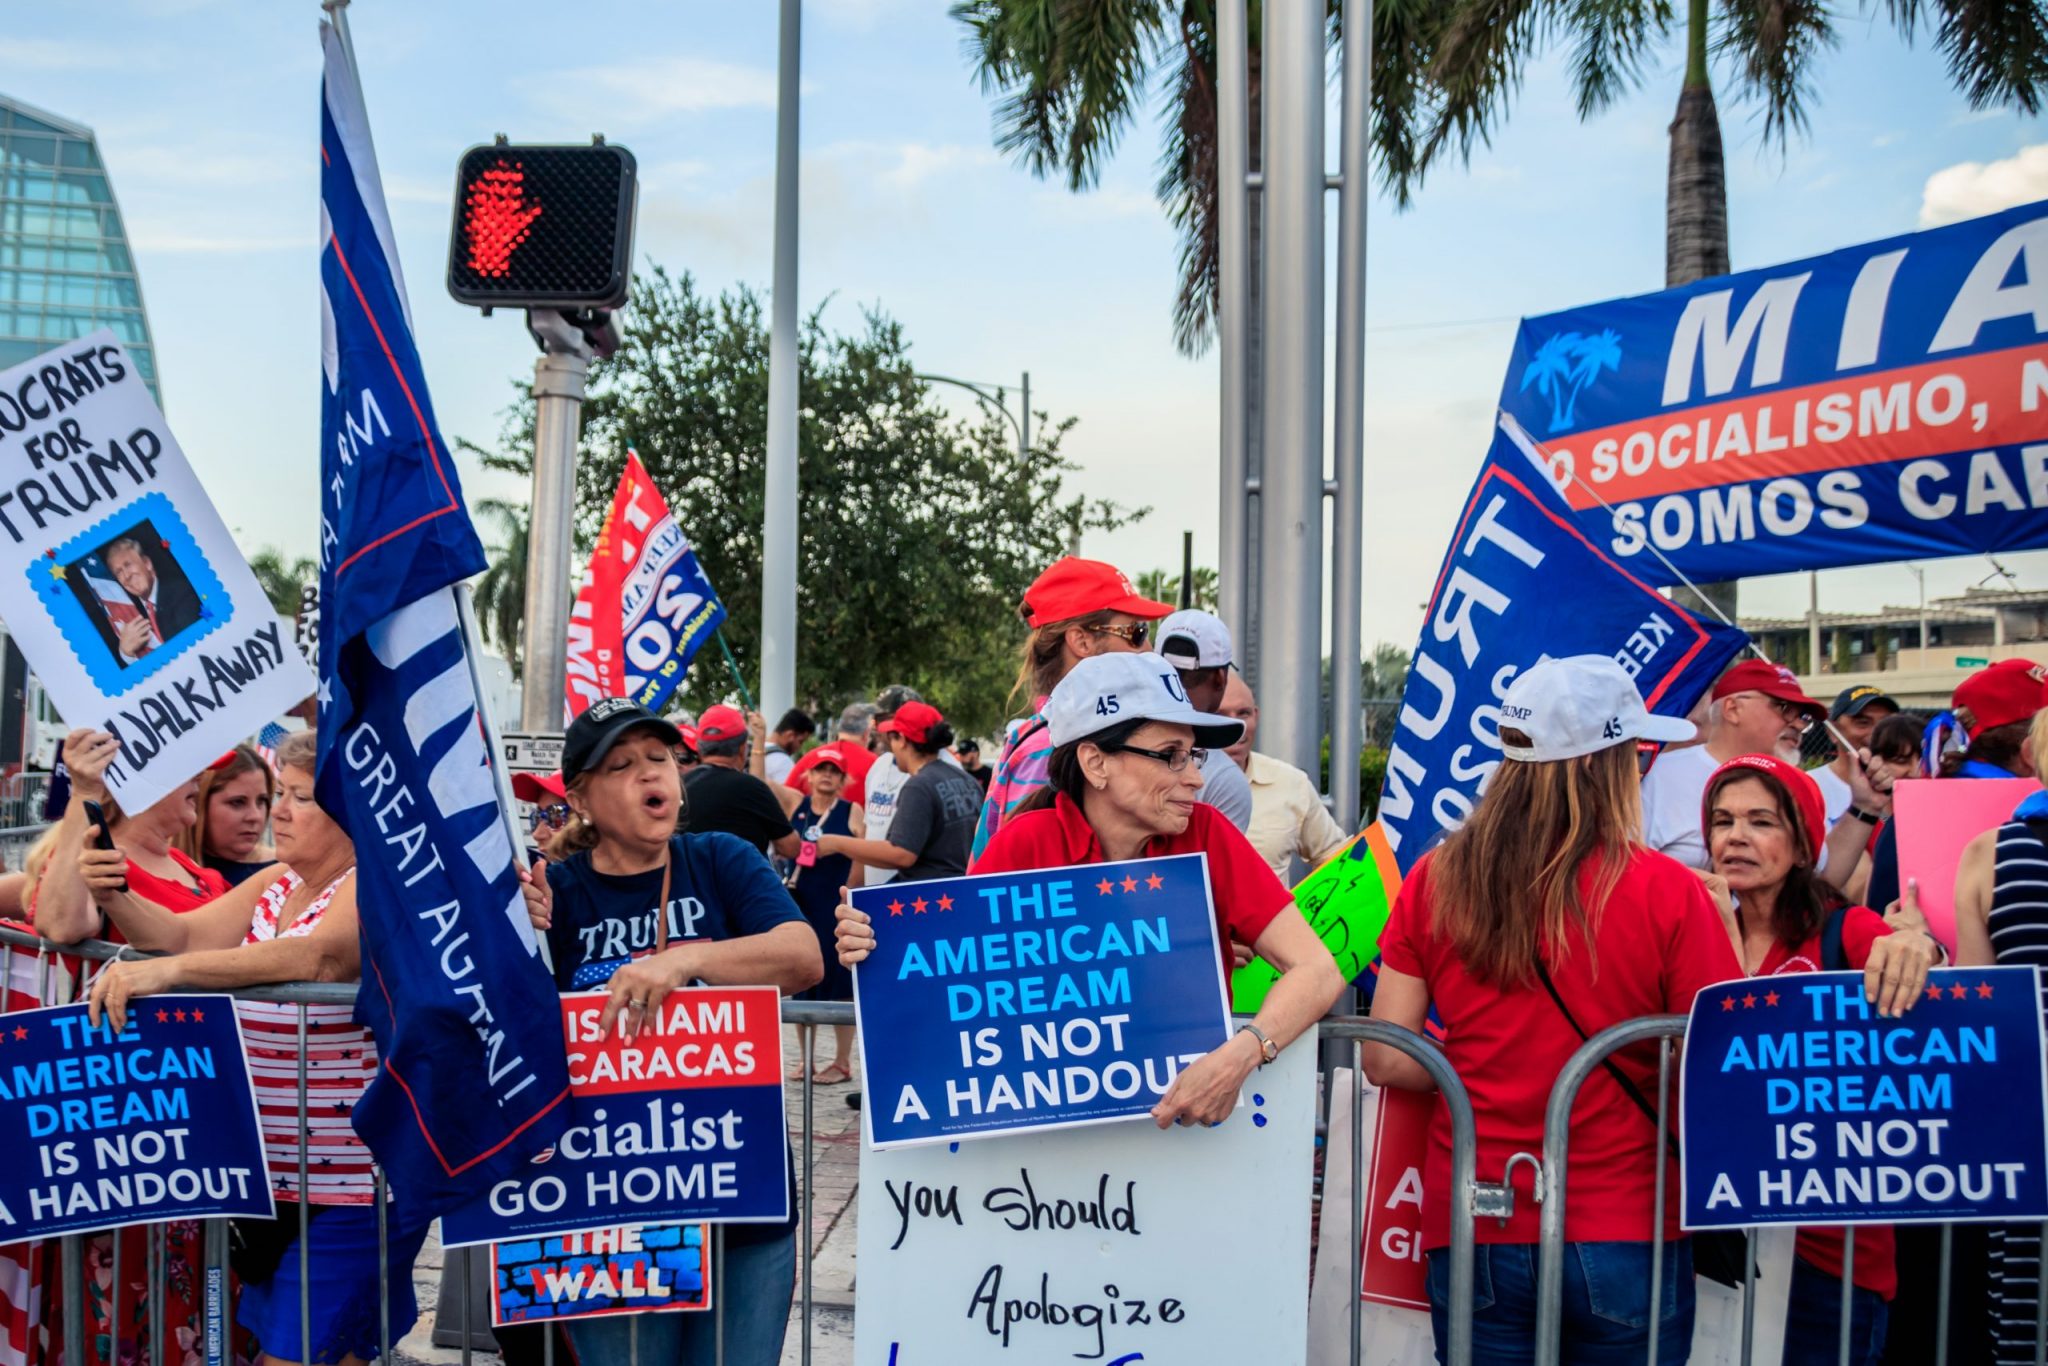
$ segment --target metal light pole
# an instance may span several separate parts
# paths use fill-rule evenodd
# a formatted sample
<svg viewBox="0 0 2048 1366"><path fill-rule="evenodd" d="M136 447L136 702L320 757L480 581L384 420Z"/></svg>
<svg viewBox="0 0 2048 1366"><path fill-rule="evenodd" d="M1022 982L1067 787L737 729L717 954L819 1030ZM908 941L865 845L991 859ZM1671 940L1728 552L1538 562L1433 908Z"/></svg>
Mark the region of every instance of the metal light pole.
<svg viewBox="0 0 2048 1366"><path fill-rule="evenodd" d="M799 364L797 326L799 184L798 146L801 0L781 0L769 392L764 502L760 706L768 716L779 716L794 703L796 655Z"/></svg>
<svg viewBox="0 0 2048 1366"><path fill-rule="evenodd" d="M1336 328L1332 569L1330 770L1329 789L1335 818L1345 830L1358 829L1361 813L1360 753L1362 720L1363 477L1367 212L1370 200L1369 135L1372 0L1345 0L1342 11L1344 43L1341 86L1340 194Z"/></svg>
<svg viewBox="0 0 2048 1366"><path fill-rule="evenodd" d="M1248 487L1247 344L1250 319L1248 42L1246 0L1222 0L1216 7L1219 297L1217 327L1220 374L1220 471L1218 567L1219 613L1234 635L1241 667L1248 667L1256 685L1256 644L1250 632L1249 607Z"/></svg>
<svg viewBox="0 0 2048 1366"><path fill-rule="evenodd" d="M594 353L583 331L554 310L530 309L527 326L543 350L535 369L536 424L532 498L526 574L526 655L522 689L521 728L529 732L554 732L564 725L567 629L571 595L572 520L574 505L574 467L588 367Z"/></svg>
<svg viewBox="0 0 2048 1366"><path fill-rule="evenodd" d="M1002 391L998 385L963 380L933 373L917 372L913 378L929 383L940 383L964 389L992 407L1008 421L1017 435L1019 456L1028 460L1030 453L1030 380L1028 371L1022 374L1021 397L1021 414L1012 413L1002 399Z"/></svg>
<svg viewBox="0 0 2048 1366"><path fill-rule="evenodd" d="M1257 597L1259 687L1263 693L1262 750L1314 775L1321 768L1321 692L1323 476L1324 124L1324 0L1270 0L1265 7L1263 214L1263 449L1259 496L1260 570Z"/></svg>
<svg viewBox="0 0 2048 1366"><path fill-rule="evenodd" d="M1919 593L1918 622L1919 648L1923 655L1921 668L1927 667L1924 655L1929 647L1929 627L1927 609L1925 570L1922 565L1908 564L1904 566L1917 577Z"/></svg>
<svg viewBox="0 0 2048 1366"><path fill-rule="evenodd" d="M1816 675L1823 672L1821 664L1821 629L1819 619L1817 573L1809 571L1809 608L1808 612L1809 662L1811 672Z"/></svg>

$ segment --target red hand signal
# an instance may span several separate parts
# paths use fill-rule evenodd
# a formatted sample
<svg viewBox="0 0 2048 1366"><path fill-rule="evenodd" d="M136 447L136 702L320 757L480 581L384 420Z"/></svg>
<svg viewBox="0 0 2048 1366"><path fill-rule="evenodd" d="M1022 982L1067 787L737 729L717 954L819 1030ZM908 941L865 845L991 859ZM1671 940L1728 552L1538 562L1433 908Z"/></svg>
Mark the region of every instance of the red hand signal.
<svg viewBox="0 0 2048 1366"><path fill-rule="evenodd" d="M468 264L477 274L492 277L508 274L512 253L529 237L531 224L543 211L541 204L526 205L523 195L524 171L519 163L501 160L471 183L465 197L465 235L468 245Z"/></svg>

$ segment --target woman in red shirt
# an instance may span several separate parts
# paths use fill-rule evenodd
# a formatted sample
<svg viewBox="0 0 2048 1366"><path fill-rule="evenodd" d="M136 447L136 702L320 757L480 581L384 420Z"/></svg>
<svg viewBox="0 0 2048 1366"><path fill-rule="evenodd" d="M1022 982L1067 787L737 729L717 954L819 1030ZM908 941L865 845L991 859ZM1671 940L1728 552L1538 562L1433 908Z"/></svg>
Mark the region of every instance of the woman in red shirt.
<svg viewBox="0 0 2048 1366"><path fill-rule="evenodd" d="M1083 658L1053 689L1045 709L1052 743L1048 787L1013 811L969 869L970 874L998 873L1199 852L1206 853L1222 954L1216 970L1227 974L1230 941L1247 944L1282 972L1253 1022L1175 1077L1151 1113L1157 1124L1217 1123L1231 1114L1246 1079L1323 1016L1346 985L1333 957L1301 915L1289 913L1292 897L1246 838L1212 807L1200 803L1202 748L1225 748L1242 734L1243 722L1193 710L1173 665L1156 653L1111 653ZM867 957L876 940L869 917L842 903L835 932L839 961L849 967Z"/></svg>
<svg viewBox="0 0 2048 1366"><path fill-rule="evenodd" d="M1686 1011L1698 989L1736 975L1729 934L1696 873L1641 845L1642 814L1635 741L1690 739L1691 723L1647 713L1631 679L1609 657L1585 656L1541 662L1514 680L1501 704L1501 762L1469 820L1417 864L1403 883L1380 941L1382 959L1372 1017L1419 1032L1433 1005L1446 1029L1445 1053L1468 1091L1477 1123L1477 1170L1482 1181L1507 1181L1510 1155L1542 1151L1545 1107L1554 1081L1585 1038L1628 1018ZM1678 1177L1650 1119L1610 1073L1596 1069L1578 1093L1569 1136L1562 1358L1567 1363L1639 1362L1656 1332L1660 1361L1680 1366L1689 1358L1695 1310L1690 1246L1679 1236L1677 1199L1667 1199L1664 1228L1653 1229L1653 1188L1660 1162ZM1513 1217L1476 1221L1472 1351L1475 1363L1529 1361L1535 1337L1539 1214L1531 1179L1519 1165ZM1451 1141L1449 1112L1439 1104L1432 1125L1424 1182L1424 1246L1438 1351L1446 1345ZM1363 1066L1376 1085L1434 1089L1422 1065L1388 1046L1366 1045ZM1648 1045L1613 1055L1642 1097L1657 1094L1656 1052ZM1658 1304L1650 1304L1652 1237L1665 1241Z"/></svg>
<svg viewBox="0 0 2048 1366"><path fill-rule="evenodd" d="M1748 754L1725 762L1708 781L1703 802L1703 826L1715 874L1725 882L1745 977L1836 970L1861 970L1879 1015L1898 1016L1915 1004L1940 953L1932 937L1915 931L1896 934L1875 911L1846 904L1814 868L1827 833L1823 795L1810 775L1774 757ZM1783 1360L1787 1366L1822 1365L1838 1361L1844 1236L1841 1227L1802 1227L1797 1237ZM1897 1290L1894 1236L1890 1226L1865 1226L1857 1230L1853 1277L1850 1362L1875 1363L1884 1355L1889 1302Z"/></svg>

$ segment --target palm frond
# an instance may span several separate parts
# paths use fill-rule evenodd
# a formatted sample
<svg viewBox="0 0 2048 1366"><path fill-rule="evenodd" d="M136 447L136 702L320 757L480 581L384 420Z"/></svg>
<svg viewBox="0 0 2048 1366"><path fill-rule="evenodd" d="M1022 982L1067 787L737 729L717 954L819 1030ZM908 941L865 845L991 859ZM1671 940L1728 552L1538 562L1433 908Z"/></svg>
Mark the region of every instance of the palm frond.
<svg viewBox="0 0 2048 1366"><path fill-rule="evenodd" d="M1783 147L1794 132L1803 133L1807 127L1806 102L1812 91L1811 73L1820 53L1839 44L1826 0L1722 0L1717 50L1734 56L1742 94L1762 100L1764 141Z"/></svg>
<svg viewBox="0 0 2048 1366"><path fill-rule="evenodd" d="M1417 174L1428 169L1447 148L1453 148L1467 161L1475 147L1489 143L1494 127L1507 116L1513 95L1518 91L1524 69L1536 52L1545 27L1538 0L1472 0L1452 8L1438 38L1428 76L1439 89L1441 102L1417 155Z"/></svg>
<svg viewBox="0 0 2048 1366"><path fill-rule="evenodd" d="M1165 137L1155 192L1179 238L1179 284L1173 315L1175 345L1186 356L1200 356L1211 340L1218 302L1220 253L1217 76L1213 28L1189 15L1183 18L1179 50L1162 94Z"/></svg>
<svg viewBox="0 0 2048 1366"><path fill-rule="evenodd" d="M2029 115L2039 115L2048 99L2048 7L2039 0L1887 0L1887 9L1895 25L1909 41L1915 37L1919 21L1931 10L1937 45L1944 54L1951 79L1977 109L2010 103Z"/></svg>
<svg viewBox="0 0 2048 1366"><path fill-rule="evenodd" d="M1645 54L1668 33L1674 15L1671 0L1570 0L1558 20L1575 38L1572 56L1572 70L1578 113L1582 119L1606 108L1616 98L1635 89L1640 82Z"/></svg>

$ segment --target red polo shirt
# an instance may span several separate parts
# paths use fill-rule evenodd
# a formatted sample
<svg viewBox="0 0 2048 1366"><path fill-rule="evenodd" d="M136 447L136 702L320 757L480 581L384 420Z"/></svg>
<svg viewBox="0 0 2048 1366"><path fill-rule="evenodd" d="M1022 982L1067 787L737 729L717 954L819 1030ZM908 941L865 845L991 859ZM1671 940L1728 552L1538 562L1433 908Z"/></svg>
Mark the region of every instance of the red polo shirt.
<svg viewBox="0 0 2048 1366"><path fill-rule="evenodd" d="M1229 971L1228 941L1234 939L1250 947L1279 913L1292 905L1292 896L1245 836L1212 806L1197 803L1182 834L1154 837L1147 842L1141 857L1206 853L1226 979ZM1109 861L1080 807L1064 794L1058 794L1053 806L1006 819L979 858L970 865L969 874L1005 873Z"/></svg>
<svg viewBox="0 0 2048 1366"><path fill-rule="evenodd" d="M1537 979L1506 987L1473 978L1436 922L1431 855L1425 855L1402 884L1379 944L1383 966L1422 980L1446 1029L1445 1054L1467 1089L1476 1118L1478 1179L1498 1183L1512 1153L1542 1153L1545 1110L1553 1084L1582 1040ZM1566 955L1543 949L1557 992L1588 1036L1619 1022L1646 1015L1685 1014L1701 988L1739 976L1740 968L1719 913L1696 874L1667 856L1638 848L1611 897L1589 911L1593 944L1575 939ZM1654 1174L1660 1157L1668 1163L1665 1237L1679 1236L1678 1166L1657 1150L1655 1127L1604 1069L1595 1069L1579 1091L1570 1126L1565 1238L1571 1242L1642 1241L1652 1232ZM1426 1249L1449 1242L1451 1129L1448 1111L1439 1098L1432 1123L1424 1180L1423 1236ZM1516 1166L1514 1216L1508 1221L1477 1219L1474 1238L1481 1243L1537 1243L1540 1214L1526 1165ZM1648 1044L1614 1053L1614 1062L1654 1105L1658 1071L1654 1046ZM1591 864L1581 872L1581 896L1591 893ZM1676 1116L1676 1074L1669 1097Z"/></svg>

